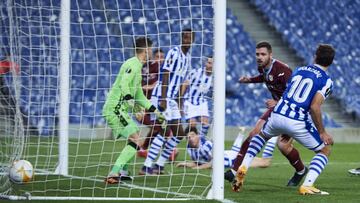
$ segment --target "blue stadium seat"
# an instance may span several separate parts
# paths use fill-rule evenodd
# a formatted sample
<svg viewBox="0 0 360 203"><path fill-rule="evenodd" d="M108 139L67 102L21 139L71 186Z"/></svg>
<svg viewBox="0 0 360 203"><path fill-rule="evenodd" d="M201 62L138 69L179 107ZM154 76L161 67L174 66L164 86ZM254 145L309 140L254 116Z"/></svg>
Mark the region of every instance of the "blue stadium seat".
<svg viewBox="0 0 360 203"><path fill-rule="evenodd" d="M85 125L100 125L105 123L101 112L108 91L115 80L120 67L125 60L132 55L132 51L123 47L132 47L134 35L148 35L153 39L156 46L160 46L165 52L175 45L180 44L180 32L185 27L191 27L196 33L195 43L192 49L192 67L203 66L201 56L213 55L213 12L211 0L192 0L188 1L168 0L140 0L115 2L109 1L100 4L95 1L71 1L71 69L70 122ZM291 1L284 1L280 3L275 0L251 0L263 11L268 14L271 21L277 29L284 33L284 37L295 49L299 50L299 55L307 59L312 57L313 44L324 38L326 42L339 42L336 46L339 51L337 58L337 64L332 73L343 76L334 80L338 85L335 94L343 98L345 103L355 111L360 111L360 102L357 98L360 92L358 86L360 82L349 83L344 79L354 75L360 75L349 67L360 64L360 58L356 56L360 49L353 43L339 43L344 39L350 39L355 42L360 41L358 29L359 19L349 18L339 18L334 15L325 16L326 12L322 12L318 7L313 8L319 10L303 9L305 5L319 3L318 0L304 0L293 6ZM49 49L47 53L42 53L38 47L45 45L58 48L59 39L52 35L60 32L59 28L54 28L48 21L53 14L59 19L59 11L49 12L45 7L39 11L35 9L30 13L20 9L15 12L33 16L37 21L21 21L20 32L22 46L20 50L22 56L21 67L23 76L32 75L32 77L22 77L21 105L30 115L30 122L38 127L41 135L50 135L54 133L54 125L57 121L55 116L58 110L58 76L59 72L54 64L58 64L60 60L54 56L59 54L57 49ZM226 125L243 126L252 126L265 110L263 97L271 98L265 87L261 84L251 85L245 85L237 83L238 78L243 75L257 75L256 62L254 58L255 44L244 30L230 10L227 10L227 59L226 76ZM349 9L342 10L336 7L345 4L338 0L325 5L325 9L351 16L359 16L359 12L354 5L359 5L359 0L348 5ZM316 20L323 20L324 26L320 28L311 23ZM329 116L325 116L324 120L332 125L336 125ZM49 7L47 0L33 3ZM345 97L350 91L357 95L357 97ZM353 50L350 59L345 50ZM39 15L45 20L41 28ZM306 32L302 27L310 28L313 32ZM55 57L49 64L46 57ZM355 34L350 34L351 29L356 30ZM59 6L60 2L51 2ZM331 19L330 23L326 23L326 19ZM1 40L6 41L5 34ZM33 35L29 38L29 33L41 36ZM311 12L317 15L309 16ZM123 9L116 9L119 5ZM74 11L81 8L80 12ZM283 10L288 9L288 14ZM105 8L106 12L101 11Z"/></svg>
<svg viewBox="0 0 360 203"><path fill-rule="evenodd" d="M335 83L334 96L342 101L348 112L355 112L359 117L360 109L352 101L348 99L350 95L360 96L356 91L358 86L354 83L345 82L343 78L358 78L360 74L355 67L359 67L360 63L358 57L354 57L356 53L360 53L360 47L355 43L351 43L360 41L359 27L360 19L354 16L360 16L360 11L357 9L360 4L360 0L346 1L332 1L326 4L319 0L311 0L297 1L296 4L292 1L258 0L250 0L255 5L269 18L270 22L279 32L283 34L283 38L296 50L298 55L311 63L314 51L318 43L331 43L336 49L336 55L334 63L329 70L330 75L332 75Z"/></svg>

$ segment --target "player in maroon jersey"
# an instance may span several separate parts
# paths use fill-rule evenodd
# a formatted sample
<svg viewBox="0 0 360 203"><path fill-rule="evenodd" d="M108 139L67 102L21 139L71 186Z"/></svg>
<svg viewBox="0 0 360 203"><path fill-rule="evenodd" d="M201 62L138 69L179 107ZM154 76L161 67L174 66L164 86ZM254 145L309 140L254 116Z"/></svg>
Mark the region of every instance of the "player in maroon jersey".
<svg viewBox="0 0 360 203"><path fill-rule="evenodd" d="M158 80L159 75L159 71L164 61L164 52L160 49L156 49L153 53L154 58L147 64L145 64L142 70L142 85L143 91L145 96L149 99L151 98L152 92ZM155 121L152 121L148 112L136 114L136 119L141 123L150 127L151 128L146 137L141 148L138 152L138 156L146 158L147 154L147 149L153 138L157 135L160 130L161 132L161 127L155 124ZM172 161L175 157L177 152L177 148L169 158ZM171 135L171 131L168 129L165 136L167 137Z"/></svg>
<svg viewBox="0 0 360 203"><path fill-rule="evenodd" d="M143 91L145 96L149 99L151 98L152 91L157 83L159 74L159 70L164 61L164 52L160 49L156 49L153 54L154 58L147 64L143 67L142 72L142 85Z"/></svg>
<svg viewBox="0 0 360 203"><path fill-rule="evenodd" d="M278 60L272 58L272 48L270 43L264 41L258 43L256 47L256 58L258 66L258 70L260 74L254 77L241 77L239 80L240 83L265 83L273 98L266 101L267 110L259 119L247 138L243 143L231 170L227 171L225 174L225 179L231 182L234 180L234 176L242 162L251 140L254 135L258 134L270 115L277 102L281 97L286 87L288 80L291 76L292 71L287 65ZM277 143L279 149L282 153L289 161L296 171L293 177L288 181L288 186L297 186L300 182L307 172L307 169L302 162L300 158L299 153L293 146L290 137L286 135L281 135Z"/></svg>

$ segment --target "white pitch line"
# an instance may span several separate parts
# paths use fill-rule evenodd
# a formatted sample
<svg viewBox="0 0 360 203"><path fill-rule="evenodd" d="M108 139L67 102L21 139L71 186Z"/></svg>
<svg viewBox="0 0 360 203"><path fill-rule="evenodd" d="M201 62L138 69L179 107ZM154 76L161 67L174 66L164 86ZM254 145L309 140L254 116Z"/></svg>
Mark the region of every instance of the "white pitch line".
<svg viewBox="0 0 360 203"><path fill-rule="evenodd" d="M124 182L122 185L132 188L137 189L147 190L148 191L160 193L170 194L187 197L190 197L194 199L203 199L202 197L195 195L184 194L175 192L170 192L156 189L142 186L135 185L133 184L129 184ZM64 176L76 179L83 179L91 181L101 182L105 182L102 180L92 178L76 176L68 175Z"/></svg>
<svg viewBox="0 0 360 203"><path fill-rule="evenodd" d="M170 194L176 195L180 196L191 197L195 199L204 199L201 197L196 195L192 195L180 193L174 192L170 192L156 189L142 186L138 186L133 184L130 184L123 182L121 184L128 187L136 189L140 189L154 192ZM77 179L83 179L91 181L101 182L105 182L103 180L95 179L97 178L84 177L69 175L64 176L67 177ZM46 170L40 169L35 171L41 171L44 174L52 174L52 172Z"/></svg>

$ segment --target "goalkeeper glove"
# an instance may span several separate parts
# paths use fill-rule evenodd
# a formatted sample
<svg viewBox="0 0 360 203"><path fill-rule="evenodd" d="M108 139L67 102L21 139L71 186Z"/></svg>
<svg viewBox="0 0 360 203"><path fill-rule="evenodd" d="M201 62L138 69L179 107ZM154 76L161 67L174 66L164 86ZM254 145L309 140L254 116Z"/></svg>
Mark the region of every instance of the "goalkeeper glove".
<svg viewBox="0 0 360 203"><path fill-rule="evenodd" d="M155 114L158 121L163 124L165 120L166 120L164 116L156 107L152 105L149 109L149 111L154 113Z"/></svg>
<svg viewBox="0 0 360 203"><path fill-rule="evenodd" d="M130 108L134 108L135 104L135 101L133 97L129 94L125 95L123 98L127 103Z"/></svg>

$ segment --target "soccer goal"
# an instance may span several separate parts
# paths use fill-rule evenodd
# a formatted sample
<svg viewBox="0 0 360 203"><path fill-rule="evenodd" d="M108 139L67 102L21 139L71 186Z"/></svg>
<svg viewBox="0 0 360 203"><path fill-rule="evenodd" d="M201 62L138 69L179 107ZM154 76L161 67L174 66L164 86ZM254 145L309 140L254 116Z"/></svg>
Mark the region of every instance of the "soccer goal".
<svg viewBox="0 0 360 203"><path fill-rule="evenodd" d="M157 200L220 199L224 199L223 161L225 90L225 61L226 3L219 0L191 0L187 1L167 0L35 0L7 0L0 3L1 59L12 63L7 67L9 72L1 75L0 108L0 198L19 200L25 199L40 200ZM146 36L152 39L154 49L162 49L165 54L173 47L180 45L181 31L189 27L195 34L195 40L190 51L192 68L203 68L205 57L214 56L214 92L209 100L218 108L210 107L211 123L212 129L206 136L213 141L213 170L203 170L175 166L180 162L191 161L187 149L186 138L177 146L178 154L175 160L168 162L165 166L165 173L160 175L138 175L145 159L136 155L128 167L130 179L117 184L105 184L104 180L127 141L121 138L115 139L101 114L108 92L115 80L121 65L134 54L133 44L137 37ZM25 184L12 183L8 175L12 161L21 159L29 160L34 167L35 175L32 181ZM145 137L150 127L142 125L139 121L141 135Z"/></svg>

